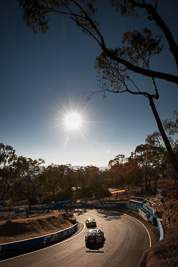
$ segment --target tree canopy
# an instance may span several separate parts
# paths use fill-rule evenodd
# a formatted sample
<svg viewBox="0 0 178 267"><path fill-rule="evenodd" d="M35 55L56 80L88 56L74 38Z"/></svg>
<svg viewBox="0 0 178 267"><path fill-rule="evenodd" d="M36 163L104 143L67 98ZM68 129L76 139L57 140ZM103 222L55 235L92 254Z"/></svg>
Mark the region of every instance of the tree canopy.
<svg viewBox="0 0 178 267"><path fill-rule="evenodd" d="M149 192L157 189L157 182L160 177L165 179L170 177L176 180L174 170L170 163L167 152L160 136L160 132L155 132L147 136L144 144L139 144L127 159L124 154L118 154L115 158L110 160L108 164L109 168L102 171L98 167L91 165L74 169L69 165L62 165L52 164L48 166L42 166L45 161L41 159L35 160L21 156L18 157L15 153L15 149L11 146L1 143L1 162L8 163L1 166L0 171L0 200L11 200L11 203L17 203L23 200L28 200L29 207L33 204L42 204L54 201L59 201L75 199L100 199L111 196L108 188L114 188L123 189L131 187L144 188L144 192ZM164 126L174 150L176 157L178 156L178 149L176 136L177 132L177 111L175 111L171 119L163 121Z"/></svg>
<svg viewBox="0 0 178 267"><path fill-rule="evenodd" d="M101 48L105 55L112 60L118 63L124 65L128 69L140 74L150 77L158 78L172 82L178 84L178 76L171 74L167 73L163 73L159 71L149 70L126 58L121 55L114 52L115 50L110 48L106 46L106 41L100 30L99 23L95 18L97 10L96 5L98 0L28 0L17 0L19 4L25 12L23 17L26 24L29 27L36 33L40 31L44 34L49 28L50 14L55 13L67 16L76 23L77 26L81 28L84 33L92 37L98 44ZM140 12L146 11L148 18L154 21L159 29L161 30L165 37L169 45L170 50L178 67L178 48L173 36L170 30L164 21L160 16L157 10L157 0L153 1L155 5L150 4L149 1L145 1L123 0L108 0L111 4L120 15L125 17L130 16L135 16L139 17Z"/></svg>
<svg viewBox="0 0 178 267"><path fill-rule="evenodd" d="M159 92L156 79L164 80L173 83L178 84L178 76L170 73L164 73L158 70L151 69L150 64L152 57L158 54L162 51L163 45L161 42L161 36L157 34L153 34L151 30L146 28L138 30L128 31L123 34L123 38L120 45L116 44L115 48L108 47L106 38L102 33L100 29L100 24L97 20L97 9L102 7L97 0L17 0L24 12L23 18L27 26L31 28L36 34L39 30L44 34L49 28L50 14L55 13L61 15L67 16L87 35L94 39L101 49L101 54L96 59L95 66L96 67L101 90L98 91L105 93L108 92L119 94L124 93L130 93L134 95L141 95L147 98L157 124L159 130L164 142L169 155L170 160L174 168L176 176L178 176L178 164L177 159L167 136L156 108L154 101L159 99ZM154 23L162 34L168 45L170 51L175 61L176 67L178 67L178 47L170 29L159 14L158 10L161 3L157 0L153 1L131 0L108 0L119 16L121 16L126 19L129 16L139 17L141 13L145 12L147 19ZM131 76L131 72L151 79L152 84L152 88L140 88ZM97 92L91 92L89 95L95 94ZM119 30L118 31L122 29L122 23Z"/></svg>

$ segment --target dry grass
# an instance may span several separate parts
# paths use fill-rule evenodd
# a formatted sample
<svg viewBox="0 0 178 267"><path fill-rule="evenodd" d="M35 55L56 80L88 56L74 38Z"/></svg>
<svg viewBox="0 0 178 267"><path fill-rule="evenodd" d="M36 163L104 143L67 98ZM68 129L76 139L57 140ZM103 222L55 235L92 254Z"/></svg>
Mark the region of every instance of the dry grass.
<svg viewBox="0 0 178 267"><path fill-rule="evenodd" d="M13 216L14 217L7 219L9 220L4 220L0 221L0 244L17 241L32 238L57 232L70 227L72 224L70 221L73 215L60 212L54 212L54 213L46 215L35 215L30 218L22 219L18 219Z"/></svg>

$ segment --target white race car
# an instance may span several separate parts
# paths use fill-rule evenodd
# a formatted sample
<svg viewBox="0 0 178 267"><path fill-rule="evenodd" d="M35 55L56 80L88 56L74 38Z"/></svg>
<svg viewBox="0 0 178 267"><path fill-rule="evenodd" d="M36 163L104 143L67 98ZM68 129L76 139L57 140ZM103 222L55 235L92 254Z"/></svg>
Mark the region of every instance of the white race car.
<svg viewBox="0 0 178 267"><path fill-rule="evenodd" d="M103 244L105 240L104 236L104 232L99 229L90 229L89 232L86 233L85 238L85 243L86 247L90 247L92 245Z"/></svg>

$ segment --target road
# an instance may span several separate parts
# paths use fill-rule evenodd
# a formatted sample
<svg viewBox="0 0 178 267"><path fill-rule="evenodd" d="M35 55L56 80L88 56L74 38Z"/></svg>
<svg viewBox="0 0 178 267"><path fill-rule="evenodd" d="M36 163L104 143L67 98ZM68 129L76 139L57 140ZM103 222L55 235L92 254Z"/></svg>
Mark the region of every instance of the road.
<svg viewBox="0 0 178 267"><path fill-rule="evenodd" d="M49 247L36 251L13 258L0 261L0 267L19 267L23 266L28 267L53 267L57 266L64 267L96 267L106 267L104 266L112 267L116 266L125 267L139 267L145 251L150 247L151 240L149 234L144 226L137 220L127 215L114 211L105 211L90 210L76 213L76 217L80 224L80 229L77 234L59 243ZM104 231L106 240L103 248L99 250L92 250L86 249L84 240L85 238L85 233L87 230L84 223L87 218L94 217L97 223L97 227Z"/></svg>

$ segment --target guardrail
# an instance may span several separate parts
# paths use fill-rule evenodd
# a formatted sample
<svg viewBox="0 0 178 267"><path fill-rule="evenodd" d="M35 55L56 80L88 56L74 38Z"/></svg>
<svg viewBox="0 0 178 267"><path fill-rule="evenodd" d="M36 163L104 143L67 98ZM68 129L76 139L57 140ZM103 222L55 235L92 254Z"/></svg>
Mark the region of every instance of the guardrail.
<svg viewBox="0 0 178 267"><path fill-rule="evenodd" d="M49 208L54 210L65 209L96 209L127 208L139 212L143 218L158 227L160 234L160 240L164 239L164 233L162 225L155 211L150 208L144 204L145 202L144 200L141 202L131 200L127 203L112 203L108 202L98 203L55 203L49 207L45 205L46 206L31 207L31 210L44 210ZM75 225L65 230L49 235L36 238L4 244L0 245L0 257L4 254L12 252L18 252L23 251L27 249L36 248L58 242L68 237L77 231L77 222Z"/></svg>
<svg viewBox="0 0 178 267"><path fill-rule="evenodd" d="M134 201L130 200L127 206L128 208L136 211L140 213L143 218L154 225L158 227L160 234L160 239L158 240L162 240L164 237L164 233L163 228L158 216L154 210L153 210L143 203L139 203L136 201Z"/></svg>
<svg viewBox="0 0 178 267"><path fill-rule="evenodd" d="M46 246L50 245L63 240L69 237L77 231L77 224L75 220L75 224L73 226L61 231L43 236L29 239L25 240L19 241L3 244L0 245L0 258L2 258L7 255L9 256L16 253L16 254L40 248Z"/></svg>
<svg viewBox="0 0 178 267"><path fill-rule="evenodd" d="M155 211L150 208L146 205L145 206L146 200L147 199L142 198L142 202L141 202L130 200L129 203L109 203L111 202L101 203L60 203L60 206L57 202L53 207L55 210L55 208L60 209L101 209L120 208L126 208L134 210L140 213L143 218L154 225L158 227L160 234L160 239L158 240L162 240L164 236L164 233L163 228L158 216Z"/></svg>
<svg viewBox="0 0 178 267"><path fill-rule="evenodd" d="M143 218L148 221L154 225L158 227L160 234L160 240L162 240L164 236L164 233L163 228L158 216L155 211L150 208L146 205L144 204L148 201L147 200L143 198L136 197L137 201L131 200L127 203L113 203L109 202L95 203L65 203L57 202L52 206L49 208L56 209L101 209L120 208L128 208L136 211L140 213ZM44 206L40 206L38 207L31 207L32 210L35 209L37 210L44 209Z"/></svg>

